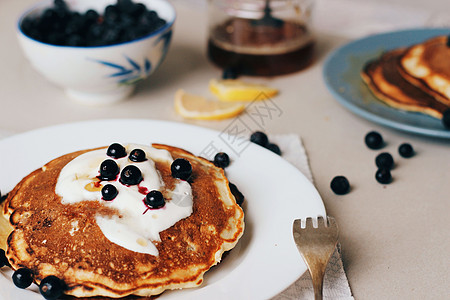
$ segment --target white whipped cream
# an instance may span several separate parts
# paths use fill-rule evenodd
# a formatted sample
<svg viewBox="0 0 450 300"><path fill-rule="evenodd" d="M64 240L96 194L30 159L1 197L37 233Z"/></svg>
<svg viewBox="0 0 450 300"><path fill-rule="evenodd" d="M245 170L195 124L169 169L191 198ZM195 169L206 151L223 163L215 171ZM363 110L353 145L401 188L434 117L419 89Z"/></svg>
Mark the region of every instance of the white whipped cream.
<svg viewBox="0 0 450 300"><path fill-rule="evenodd" d="M119 182L120 172L116 180L110 181L100 181L101 186L108 184L114 185L118 191L118 196L111 201L102 200L101 189L95 190L85 188L98 180L100 165L105 159L113 159L106 155L106 149L95 150L83 154L70 161L61 171L55 189L56 194L62 197L62 204L71 204L87 200L98 201L107 207L119 210L120 216L107 217L99 215L96 216L96 221L106 238L112 242L134 252L145 253L157 256L159 251L151 241L160 241L159 233L192 214L192 191L189 183L178 179L170 198L166 200L165 206L158 209L150 209L144 204L145 193L154 190L161 190L164 185L161 176L155 166L155 161L164 161L171 164L173 159L168 151L143 145L129 144L124 146L128 154L134 149L142 149L146 154L147 160L142 162L133 162L128 159L128 155L122 158L114 159L121 170L128 165L135 165L140 169L143 179L138 185L128 186Z"/></svg>

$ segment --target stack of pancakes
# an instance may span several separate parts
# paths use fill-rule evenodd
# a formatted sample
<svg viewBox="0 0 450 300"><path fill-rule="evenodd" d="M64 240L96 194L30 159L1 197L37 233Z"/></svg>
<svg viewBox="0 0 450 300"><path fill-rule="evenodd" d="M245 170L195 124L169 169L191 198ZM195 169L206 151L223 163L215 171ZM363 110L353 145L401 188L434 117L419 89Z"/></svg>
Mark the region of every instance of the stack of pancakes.
<svg viewBox="0 0 450 300"><path fill-rule="evenodd" d="M444 111L450 108L450 48L447 36L438 36L407 48L402 48L396 49L386 52L376 59L367 63L364 67L361 73L363 79L367 84L373 93L378 99L395 108L399 109L427 114L433 117L441 119Z"/></svg>
<svg viewBox="0 0 450 300"><path fill-rule="evenodd" d="M37 284L47 276L54 275L63 280L67 287L65 294L81 297L104 296L116 298L131 295L145 296L156 295L168 289L178 289L198 286L202 283L204 273L219 262L224 252L234 247L243 233L244 226L242 209L237 204L229 188L229 183L223 171L207 160L175 147L153 143L154 148L167 150L173 158L186 158L191 164L193 169L190 181L193 198L193 212L189 217L182 219L169 228L160 233L161 241L153 241L159 252L158 256L130 251L108 240L95 222L95 214L109 215L117 213L97 201L84 201L73 204L62 204L60 196L55 193L55 187L61 169L74 158L93 149L80 151L64 155L53 160L24 178L9 194L3 206L3 215L9 219L12 230L7 240L7 257L13 269L24 267L32 269ZM169 163L155 161L156 167L166 185L174 184ZM78 230L73 231L73 226L76 222Z"/></svg>

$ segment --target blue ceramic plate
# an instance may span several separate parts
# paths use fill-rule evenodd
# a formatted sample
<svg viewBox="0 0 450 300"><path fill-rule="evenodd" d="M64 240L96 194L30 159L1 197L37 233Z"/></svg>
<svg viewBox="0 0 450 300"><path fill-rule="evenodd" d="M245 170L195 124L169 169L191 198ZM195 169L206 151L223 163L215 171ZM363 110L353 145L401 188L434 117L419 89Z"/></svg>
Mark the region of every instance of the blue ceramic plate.
<svg viewBox="0 0 450 300"><path fill-rule="evenodd" d="M406 47L418 43L435 36L450 34L450 28L443 29L417 29L393 32L366 37L349 43L336 50L326 59L323 72L325 83L333 96L345 107L354 113L373 122L396 129L428 136L450 139L450 130L446 130L440 120L431 117L424 114L404 111L392 108L375 98L360 77L360 72L366 62L379 56L385 51L400 47Z"/></svg>

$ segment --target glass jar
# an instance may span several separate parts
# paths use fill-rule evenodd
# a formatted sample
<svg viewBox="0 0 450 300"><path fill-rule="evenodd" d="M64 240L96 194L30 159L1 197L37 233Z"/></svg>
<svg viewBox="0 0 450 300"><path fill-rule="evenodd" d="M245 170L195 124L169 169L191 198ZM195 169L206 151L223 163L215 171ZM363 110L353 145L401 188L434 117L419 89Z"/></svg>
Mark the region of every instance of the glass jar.
<svg viewBox="0 0 450 300"><path fill-rule="evenodd" d="M218 66L224 69L231 68L239 74L261 76L269 76L287 74L303 69L311 64L313 56L314 39L310 29L310 24L313 0L209 0L209 21L208 54L209 59Z"/></svg>

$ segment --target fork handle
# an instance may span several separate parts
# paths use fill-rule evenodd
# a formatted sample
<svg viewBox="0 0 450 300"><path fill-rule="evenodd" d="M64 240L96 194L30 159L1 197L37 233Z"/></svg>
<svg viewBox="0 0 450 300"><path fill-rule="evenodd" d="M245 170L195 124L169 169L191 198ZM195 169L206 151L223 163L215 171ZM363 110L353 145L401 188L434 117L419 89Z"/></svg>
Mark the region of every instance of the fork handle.
<svg viewBox="0 0 450 300"><path fill-rule="evenodd" d="M314 296L315 300L322 300L323 296L322 291L323 293L323 282L326 266L326 264L320 264L320 266L316 265L316 268L312 268L315 270L310 270L314 291Z"/></svg>

